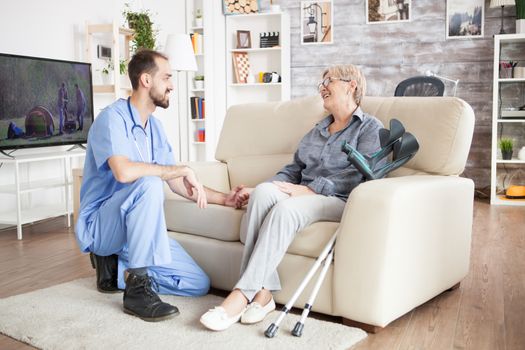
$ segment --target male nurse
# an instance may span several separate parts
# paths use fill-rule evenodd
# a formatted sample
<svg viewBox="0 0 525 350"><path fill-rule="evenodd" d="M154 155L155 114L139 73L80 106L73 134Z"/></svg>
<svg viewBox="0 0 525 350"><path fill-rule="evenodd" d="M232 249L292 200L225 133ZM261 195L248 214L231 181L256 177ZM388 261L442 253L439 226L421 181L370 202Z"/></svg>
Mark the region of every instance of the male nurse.
<svg viewBox="0 0 525 350"><path fill-rule="evenodd" d="M160 321L179 314L177 307L161 301L157 293L193 296L207 294L209 287L209 278L204 272L176 241L168 237L163 208L163 181L167 182L172 191L196 202L199 208L205 208L208 202L236 207L242 206L248 199L239 194L241 187L237 187L228 194L217 192L203 186L189 167L175 164L172 149L168 142L160 121L151 115L158 106L166 109L169 105L169 94L173 89L171 69L167 57L157 51L143 50L135 54L130 61L128 70L133 90L130 98L118 100L104 109L95 120L89 132L87 150L80 196L80 211L75 230L78 244L83 252L89 252L97 277L97 289L104 293L112 293L124 288L123 311L147 321Z"/></svg>

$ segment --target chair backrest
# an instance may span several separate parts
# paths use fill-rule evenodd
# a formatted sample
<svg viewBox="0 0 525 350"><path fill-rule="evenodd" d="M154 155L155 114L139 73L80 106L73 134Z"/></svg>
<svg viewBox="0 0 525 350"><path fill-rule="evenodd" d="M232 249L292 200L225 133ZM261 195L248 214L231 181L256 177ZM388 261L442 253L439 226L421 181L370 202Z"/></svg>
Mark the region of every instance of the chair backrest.
<svg viewBox="0 0 525 350"><path fill-rule="evenodd" d="M417 76L404 80L398 84L395 90L394 96L444 96L444 83L439 79L435 77L429 76Z"/></svg>

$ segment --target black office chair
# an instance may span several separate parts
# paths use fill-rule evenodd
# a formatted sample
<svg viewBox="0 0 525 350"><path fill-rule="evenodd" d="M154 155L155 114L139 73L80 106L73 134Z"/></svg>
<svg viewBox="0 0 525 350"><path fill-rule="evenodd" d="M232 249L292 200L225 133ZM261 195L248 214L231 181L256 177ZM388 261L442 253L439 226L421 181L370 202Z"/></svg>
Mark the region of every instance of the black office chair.
<svg viewBox="0 0 525 350"><path fill-rule="evenodd" d="M429 76L417 76L404 80L397 85L394 96L443 96L445 87L443 81L435 77Z"/></svg>

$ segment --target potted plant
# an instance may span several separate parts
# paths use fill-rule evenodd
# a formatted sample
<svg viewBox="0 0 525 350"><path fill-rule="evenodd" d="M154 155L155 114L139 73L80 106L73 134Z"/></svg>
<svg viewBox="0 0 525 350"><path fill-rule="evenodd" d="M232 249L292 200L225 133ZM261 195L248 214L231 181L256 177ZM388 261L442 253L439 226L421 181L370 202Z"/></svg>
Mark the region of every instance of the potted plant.
<svg viewBox="0 0 525 350"><path fill-rule="evenodd" d="M203 25L202 10L199 8L197 8L195 14L195 27L202 27Z"/></svg>
<svg viewBox="0 0 525 350"><path fill-rule="evenodd" d="M204 89L204 76L202 75L196 75L194 78L194 85L195 89L199 90Z"/></svg>
<svg viewBox="0 0 525 350"><path fill-rule="evenodd" d="M143 10L139 12L132 11L129 4L125 4L125 8L123 12L123 15L130 29L135 31L132 42L132 50L135 52L140 49L155 49L156 45L156 39L157 31L153 29L153 23L151 19L151 13L147 10Z"/></svg>
<svg viewBox="0 0 525 350"><path fill-rule="evenodd" d="M516 10L516 33L525 33L525 0L515 0Z"/></svg>
<svg viewBox="0 0 525 350"><path fill-rule="evenodd" d="M501 138L499 141L499 148L501 149L502 157L503 160L509 160L512 158L513 148L513 140L509 138Z"/></svg>
<svg viewBox="0 0 525 350"><path fill-rule="evenodd" d="M108 63L101 71L102 83L104 85L108 85L112 84L113 78L113 66L110 60Z"/></svg>
<svg viewBox="0 0 525 350"><path fill-rule="evenodd" d="M106 61L108 62L106 66L101 70L102 76L102 83L105 85L109 85L113 83L113 75L114 70L113 61L111 60ZM126 60L120 60L119 65L119 72L121 76L123 75L125 76L127 72L127 64Z"/></svg>

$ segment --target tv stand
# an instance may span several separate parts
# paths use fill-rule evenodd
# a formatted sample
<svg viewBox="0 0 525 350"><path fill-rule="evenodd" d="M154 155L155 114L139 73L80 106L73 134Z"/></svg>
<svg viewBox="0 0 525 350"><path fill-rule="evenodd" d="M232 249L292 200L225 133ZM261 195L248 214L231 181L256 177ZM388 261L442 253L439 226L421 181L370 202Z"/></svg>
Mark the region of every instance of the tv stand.
<svg viewBox="0 0 525 350"><path fill-rule="evenodd" d="M86 147L82 144L78 144L74 145L65 151L68 151L66 152L72 151L78 148L79 148L85 151L86 149Z"/></svg>
<svg viewBox="0 0 525 350"><path fill-rule="evenodd" d="M12 164L14 167L4 167L1 171L14 171L14 183L0 185L0 194L8 196L14 195L15 199L15 208L9 212L0 212L0 224L16 225L17 229L17 239L22 240L22 225L57 216L66 215L68 228L71 226L70 186L72 185L72 177L71 172L72 164L72 158L85 156L85 152L81 150L73 151L51 152L33 154L24 154L14 157L4 152L1 152L10 158L0 158L0 163L5 163ZM23 163L30 167L30 163L49 161L61 161L62 175L56 175L56 178L51 178L31 180L22 182L24 178L24 168L20 169ZM29 194L29 202L31 199L31 193L42 190L53 189L63 189L63 194L57 194L54 203L42 205L31 206L31 203L22 206L22 198L27 202Z"/></svg>

